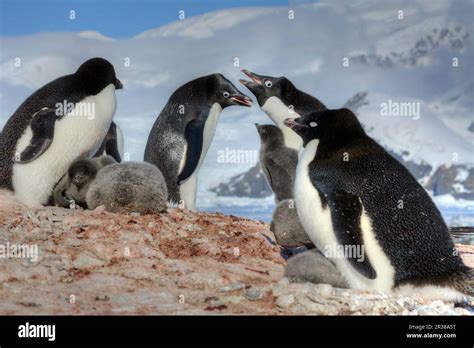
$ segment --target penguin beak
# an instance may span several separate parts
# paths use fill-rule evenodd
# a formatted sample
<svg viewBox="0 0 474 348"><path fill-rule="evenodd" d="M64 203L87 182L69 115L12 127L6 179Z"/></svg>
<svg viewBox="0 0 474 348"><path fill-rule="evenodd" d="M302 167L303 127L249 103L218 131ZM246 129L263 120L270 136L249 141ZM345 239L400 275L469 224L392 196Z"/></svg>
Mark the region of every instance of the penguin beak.
<svg viewBox="0 0 474 348"><path fill-rule="evenodd" d="M286 118L283 122L285 126L286 126L293 130L296 130L304 128L308 128L308 126L304 124L299 123L296 118Z"/></svg>
<svg viewBox="0 0 474 348"><path fill-rule="evenodd" d="M253 82L254 83L260 85L263 83L263 79L261 76L251 72L251 71L244 69L241 71L250 78ZM241 79L240 82L246 86L248 86L246 85L252 82Z"/></svg>
<svg viewBox="0 0 474 348"><path fill-rule="evenodd" d="M230 97L231 100L236 104L248 107L250 107L252 106L252 102L251 98L245 95L241 94L242 95L238 95Z"/></svg>
<svg viewBox="0 0 474 348"><path fill-rule="evenodd" d="M285 126L286 126L292 129L295 125L296 125L295 120L294 118L286 118L283 122Z"/></svg>
<svg viewBox="0 0 474 348"><path fill-rule="evenodd" d="M121 81L117 78L115 78L114 83L114 85L116 90L124 88L123 87L123 85Z"/></svg>

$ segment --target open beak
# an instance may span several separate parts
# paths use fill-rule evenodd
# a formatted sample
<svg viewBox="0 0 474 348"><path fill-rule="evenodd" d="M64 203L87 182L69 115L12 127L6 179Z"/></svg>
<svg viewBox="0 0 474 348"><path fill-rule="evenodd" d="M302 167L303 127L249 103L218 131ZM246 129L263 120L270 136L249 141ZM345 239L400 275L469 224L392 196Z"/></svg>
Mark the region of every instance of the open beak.
<svg viewBox="0 0 474 348"><path fill-rule="evenodd" d="M260 85L263 83L263 78L260 76L248 70L244 69L241 71L251 79L253 83ZM247 80L240 79L239 81L246 86L251 81L245 81Z"/></svg>
<svg viewBox="0 0 474 348"><path fill-rule="evenodd" d="M247 96L242 94L242 95L231 96L233 97L229 98L236 104L248 107L250 107L252 106L252 102L251 98Z"/></svg>
<svg viewBox="0 0 474 348"><path fill-rule="evenodd" d="M307 128L308 126L304 124L299 123L296 118L286 118L283 122L285 126L289 127L291 129L296 129Z"/></svg>
<svg viewBox="0 0 474 348"><path fill-rule="evenodd" d="M117 78L115 78L114 85L116 90L124 88L123 87L123 85L121 81Z"/></svg>
<svg viewBox="0 0 474 348"><path fill-rule="evenodd" d="M286 118L283 122L285 126L286 126L292 129L296 124L295 119L293 118Z"/></svg>

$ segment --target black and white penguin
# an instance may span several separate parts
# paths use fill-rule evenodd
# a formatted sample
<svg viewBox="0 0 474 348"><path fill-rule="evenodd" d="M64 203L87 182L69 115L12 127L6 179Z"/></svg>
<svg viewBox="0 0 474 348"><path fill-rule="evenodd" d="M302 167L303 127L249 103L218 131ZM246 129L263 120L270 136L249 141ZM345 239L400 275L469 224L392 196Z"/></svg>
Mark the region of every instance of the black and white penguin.
<svg viewBox="0 0 474 348"><path fill-rule="evenodd" d="M284 126L283 121L287 118L295 118L310 112L326 110L326 106L322 102L310 95L296 88L292 82L284 76L280 77L265 76L259 75L244 69L243 71L252 81L240 80L240 82L250 90L255 96L261 108L270 118L284 133L285 145L291 148L298 150L301 145L301 138Z"/></svg>
<svg viewBox="0 0 474 348"><path fill-rule="evenodd" d="M274 193L276 204L285 199L293 198L293 190L295 173L298 157L298 152L294 149L285 146L283 133L280 128L274 125L263 125L255 124L260 137L261 143L259 155L259 162L263 173L269 185Z"/></svg>
<svg viewBox="0 0 474 348"><path fill-rule="evenodd" d="M250 107L252 103L250 98L242 93L228 80L222 74L213 74L198 78L183 85L172 94L167 103L155 122L149 135L145 151L144 160L157 166L165 177L169 195L168 200L172 203L183 203L186 209L195 210L198 171L203 162L215 132L218 120L223 109L229 106L236 105Z"/></svg>
<svg viewBox="0 0 474 348"><path fill-rule="evenodd" d="M122 162L124 154L124 140L123 133L120 127L114 122L112 122L104 140L94 156L92 157L97 157L109 155L113 157L118 163Z"/></svg>
<svg viewBox="0 0 474 348"><path fill-rule="evenodd" d="M75 160L92 156L98 149L109 130L116 107L116 99L115 90L124 87L117 78L112 64L103 58L93 58L83 63L74 74L63 76L43 86L24 101L7 122L3 130L0 147L0 188L12 191L17 199L26 205L34 207L47 204L55 185Z"/></svg>
<svg viewBox="0 0 474 348"><path fill-rule="evenodd" d="M474 295L474 273L464 265L457 253L447 227L439 211L427 193L405 167L392 157L377 143L367 135L355 115L348 109L323 111L285 120L285 124L302 138L303 146L300 150L294 190L298 215L303 226L311 239L320 251L327 257L335 255L332 260L346 281L349 287L368 290L395 291L405 294L416 292L426 297L460 302L465 299L464 294Z"/></svg>

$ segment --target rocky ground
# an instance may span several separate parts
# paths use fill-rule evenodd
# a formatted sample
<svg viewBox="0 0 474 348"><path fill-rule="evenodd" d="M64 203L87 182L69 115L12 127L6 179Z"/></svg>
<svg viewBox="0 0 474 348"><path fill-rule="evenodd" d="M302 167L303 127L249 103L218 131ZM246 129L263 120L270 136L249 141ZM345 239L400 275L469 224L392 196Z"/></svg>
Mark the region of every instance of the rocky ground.
<svg viewBox="0 0 474 348"><path fill-rule="evenodd" d="M59 208L46 208L35 211L27 209L0 195L0 245L38 245L39 257L33 260L13 257L0 259L0 314L266 314L276 315L299 314L412 314L471 314L467 310L439 301L430 302L420 298L393 297L385 294L333 288L324 284L289 284L286 278L282 278L285 263L268 225L260 222L218 214L199 213L170 209L167 214L142 216L134 215L118 215L105 212L100 207L93 211L71 210ZM474 246L460 246L463 257L470 266L474 266Z"/></svg>

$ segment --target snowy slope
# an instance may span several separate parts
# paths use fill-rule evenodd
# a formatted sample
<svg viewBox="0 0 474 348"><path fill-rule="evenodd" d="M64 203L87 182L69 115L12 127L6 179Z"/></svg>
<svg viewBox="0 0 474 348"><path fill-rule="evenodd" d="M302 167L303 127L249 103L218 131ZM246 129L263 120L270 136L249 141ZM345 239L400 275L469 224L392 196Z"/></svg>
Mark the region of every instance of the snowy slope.
<svg viewBox="0 0 474 348"><path fill-rule="evenodd" d="M141 160L149 130L170 94L183 83L201 75L220 72L227 76L244 92L248 92L237 80L243 77L240 68L246 68L262 74L287 76L300 88L318 97L330 107L339 107L357 91L368 91L369 104L360 108L360 118L373 137L392 150L410 160L427 162L435 169L442 164L452 164L452 153L459 154L459 163L473 163L474 144L472 134L465 131L473 119L472 95L474 26L472 21L473 3L468 0L453 1L445 0L423 1L400 0L388 1L322 1L315 4L290 1L289 7L228 9L178 21L159 28L152 28L130 39L109 38L93 30L79 33L44 33L28 36L0 38L0 126L4 124L20 103L38 87L59 76L73 72L81 62L93 56L102 56L112 61L126 88L118 92L117 122L124 130L126 150L130 159ZM256 107L249 109L233 107L224 111L200 176L199 189L202 193L235 175L249 169L254 163L220 163L219 152L225 149L255 151L259 146L259 140L253 124L269 122L268 118ZM380 105L390 99L401 102L420 102L421 116L418 121L406 117L380 116ZM454 56L459 59L460 65L454 68L451 63ZM288 19L288 9L294 10L295 20ZM15 57L21 57L21 67L15 66ZM350 58L348 68L341 64L346 57ZM398 10L404 10L404 19L398 19ZM236 57L240 66L233 65Z"/></svg>

